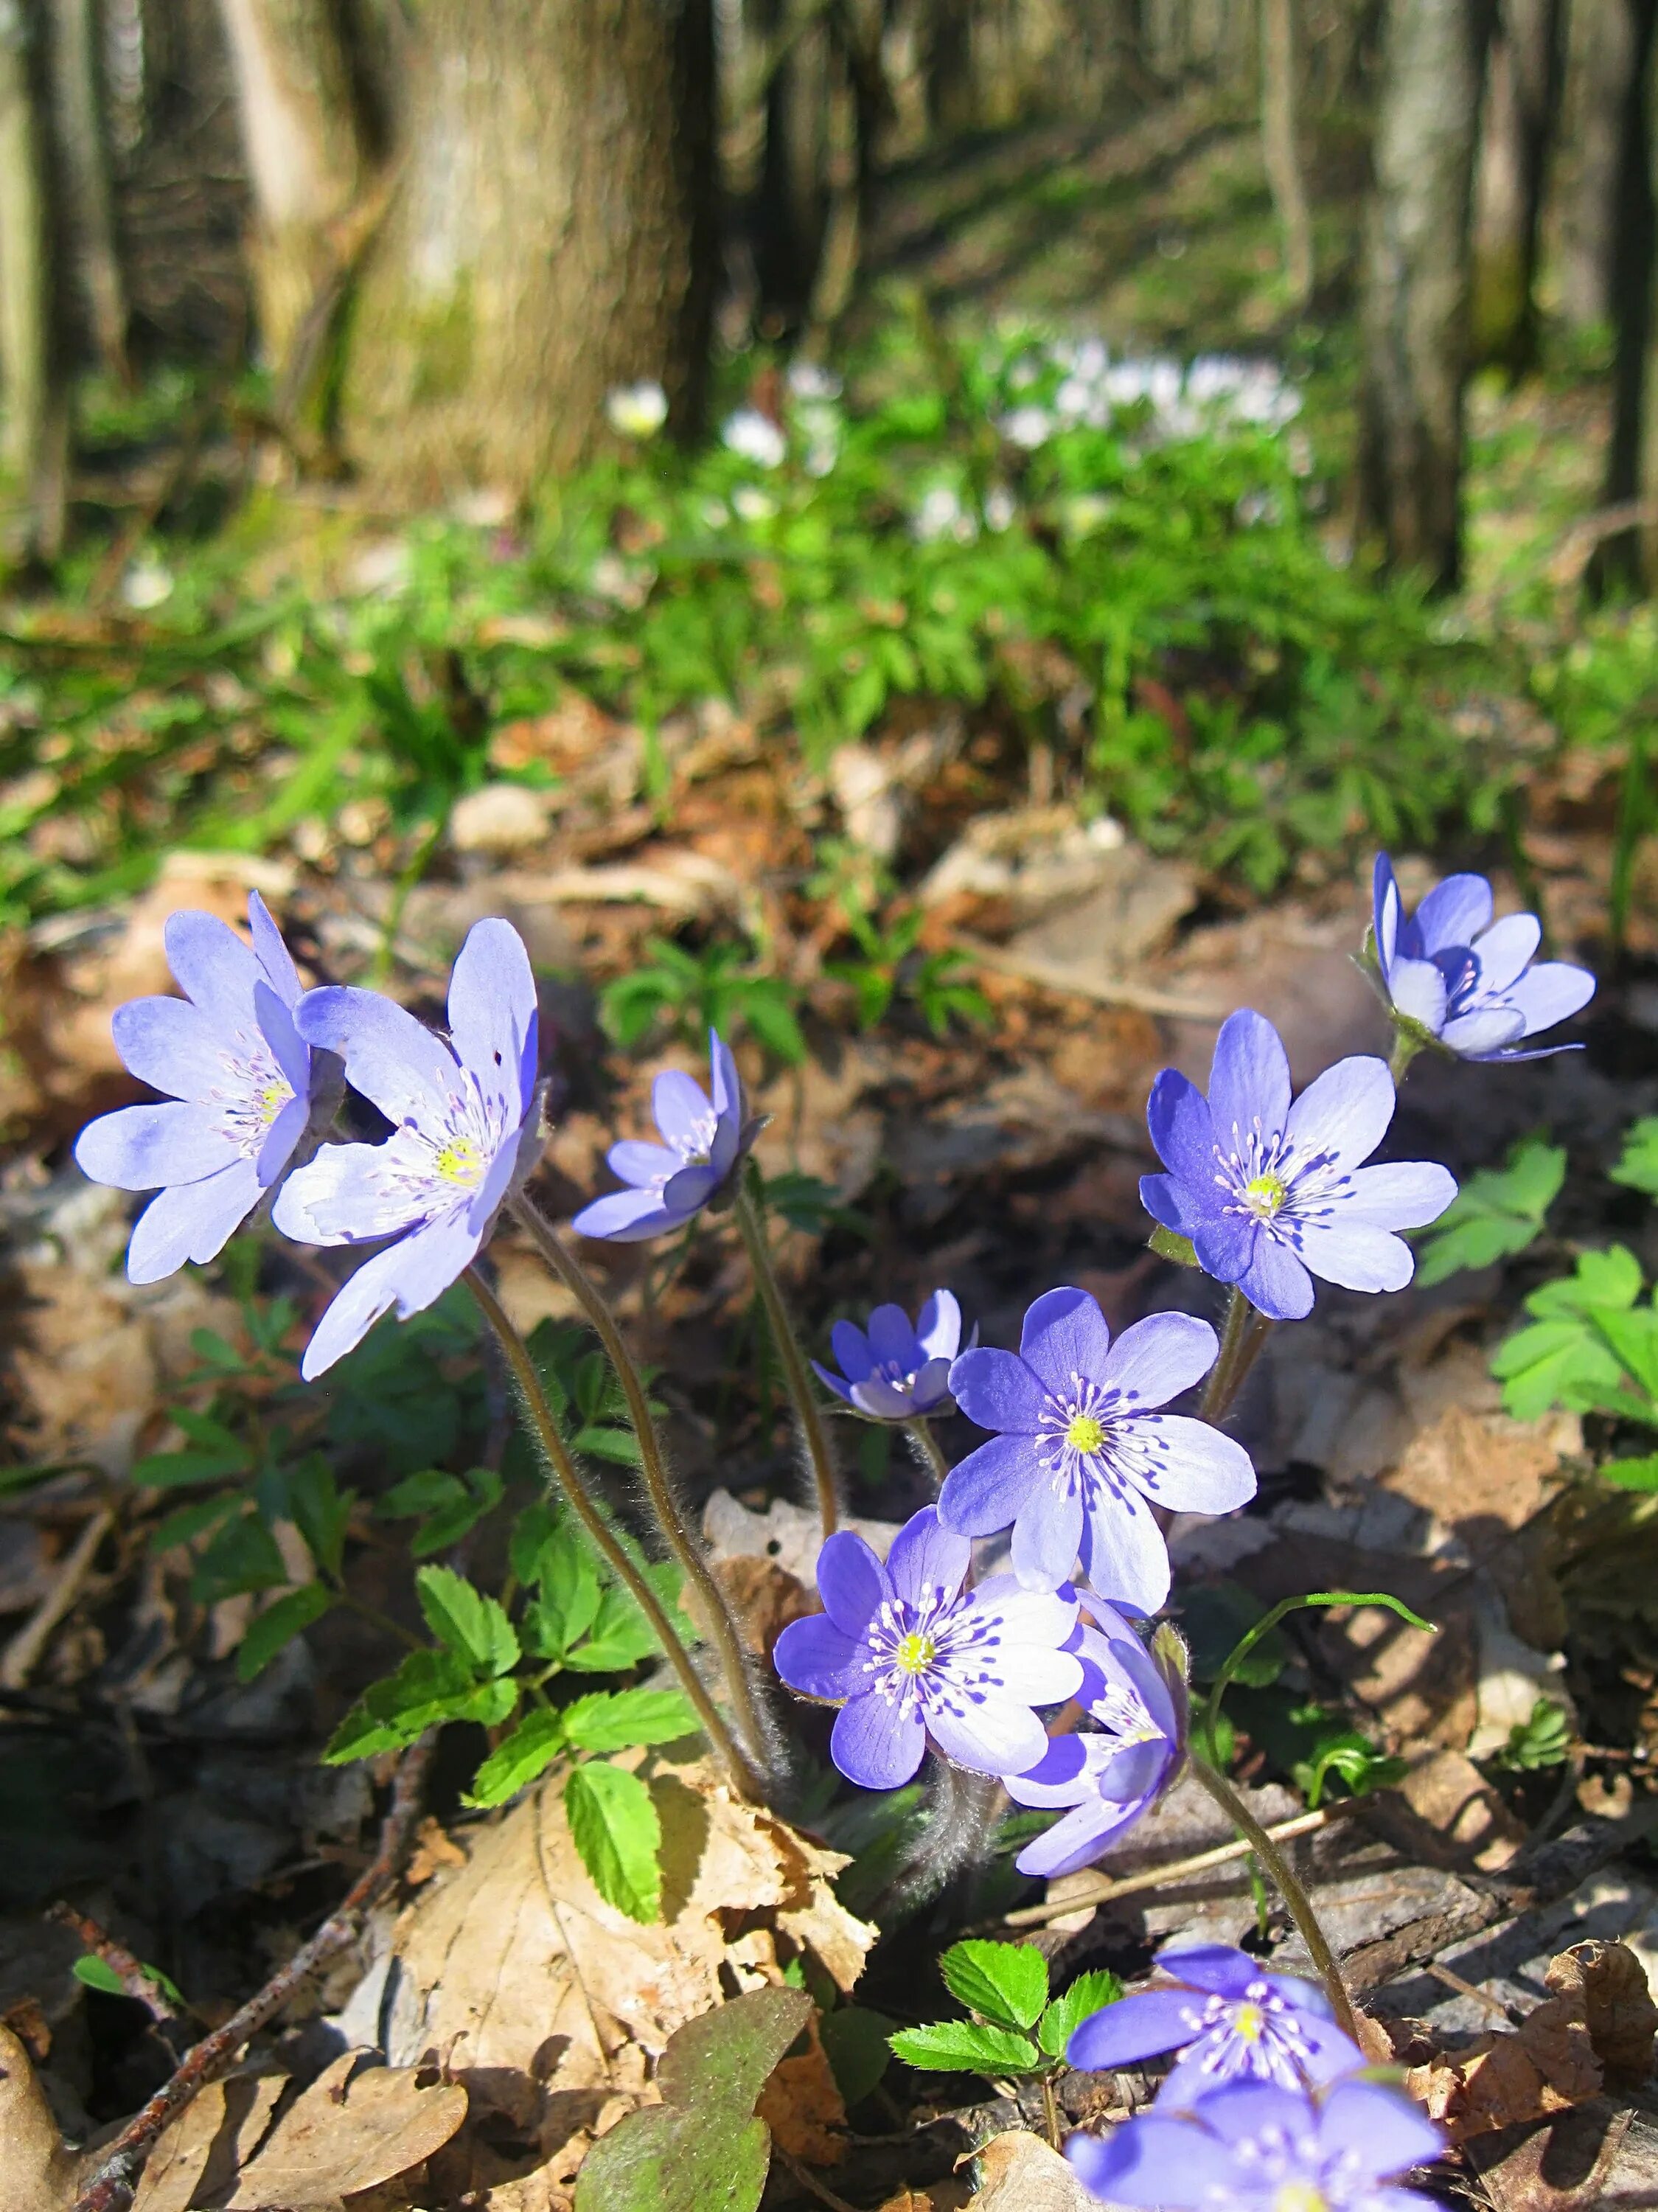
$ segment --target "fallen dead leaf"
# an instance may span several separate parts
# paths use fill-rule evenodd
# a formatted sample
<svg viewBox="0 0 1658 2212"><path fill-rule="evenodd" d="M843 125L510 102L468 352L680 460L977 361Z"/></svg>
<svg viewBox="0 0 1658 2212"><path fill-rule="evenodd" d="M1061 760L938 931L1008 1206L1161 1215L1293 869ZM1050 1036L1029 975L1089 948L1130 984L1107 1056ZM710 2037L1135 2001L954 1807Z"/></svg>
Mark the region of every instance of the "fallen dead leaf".
<svg viewBox="0 0 1658 2212"><path fill-rule="evenodd" d="M774 2069L754 2108L783 2150L811 2166L838 2165L846 2154L846 2108L822 2044L815 2013L807 2027L808 2049L798 2057L784 2057Z"/></svg>
<svg viewBox="0 0 1658 2212"><path fill-rule="evenodd" d="M1633 2089L1646 2082L1652 2070L1658 2014L1641 1960L1631 1948L1619 1942L1589 1941L1571 1947L1552 1959L1544 1975L1547 1987L1582 2005L1593 2046L1611 2087Z"/></svg>
<svg viewBox="0 0 1658 2212"><path fill-rule="evenodd" d="M421 1887L443 1869L465 1865L467 1853L447 1835L438 1821L428 1816L419 1824L414 1849L404 1875L404 1884L411 1887Z"/></svg>
<svg viewBox="0 0 1658 2212"><path fill-rule="evenodd" d="M769 1663L773 1648L786 1626L820 1609L817 1599L797 1578L772 1559L738 1557L716 1561L713 1570L733 1610L746 1648ZM698 1619L696 1593L688 1590L685 1602L694 1619Z"/></svg>
<svg viewBox="0 0 1658 2212"><path fill-rule="evenodd" d="M1400 1840L1432 1863L1497 1871L1511 1862L1525 1840L1527 1831L1473 1762L1459 1751L1440 1747L1414 1759L1396 1788L1393 1801L1378 1808L1384 1826L1408 1831Z"/></svg>
<svg viewBox="0 0 1658 2212"><path fill-rule="evenodd" d="M10 2030L0 2026L0 2171L5 2177L8 2212L69 2212L76 2193L82 2160L64 2147L58 2126L24 2045Z"/></svg>
<svg viewBox="0 0 1658 2212"><path fill-rule="evenodd" d="M418 2087L416 2069L364 2065L359 2051L338 2057L278 2120L265 2142L242 2171L225 2212L300 2212L378 2186L422 2164L450 2140L467 2116L468 2093L456 2081Z"/></svg>
<svg viewBox="0 0 1658 2212"><path fill-rule="evenodd" d="M979 2190L969 2201L975 2212L1099 2212L1099 2202L1086 2191L1066 2160L1037 2136L1022 2131L1011 2131L993 2138L977 2154L983 2179Z"/></svg>
<svg viewBox="0 0 1658 2212"><path fill-rule="evenodd" d="M270 2075L257 2077L241 2076L207 2086L162 2134L144 2169L131 2212L186 2212L196 2197L227 2192L261 2142L271 2114L288 2083L286 2075Z"/></svg>

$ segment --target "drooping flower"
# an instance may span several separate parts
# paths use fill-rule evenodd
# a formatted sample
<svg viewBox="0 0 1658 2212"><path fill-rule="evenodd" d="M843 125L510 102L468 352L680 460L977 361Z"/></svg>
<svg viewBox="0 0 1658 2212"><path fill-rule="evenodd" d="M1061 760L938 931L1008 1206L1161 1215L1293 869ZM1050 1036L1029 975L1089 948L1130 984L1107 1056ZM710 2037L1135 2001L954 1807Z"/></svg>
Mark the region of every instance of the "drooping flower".
<svg viewBox="0 0 1658 2212"><path fill-rule="evenodd" d="M959 1304L949 1290L941 1288L928 1297L913 1327L903 1309L894 1304L881 1304L871 1312L866 1332L848 1321L837 1322L830 1333L840 1373L813 1360L815 1371L831 1391L871 1419L902 1422L951 1410L949 1371L961 1344L962 1323Z"/></svg>
<svg viewBox="0 0 1658 2212"><path fill-rule="evenodd" d="M533 1166L540 1145L536 1103L538 1042L535 983L524 945L508 922L491 918L473 926L457 958L449 987L446 1039L376 992L332 987L307 994L295 1016L302 1036L342 1056L347 1079L395 1125L384 1142L328 1145L286 1182L272 1215L278 1230L298 1243L349 1245L395 1239L359 1267L328 1306L305 1352L301 1370L307 1380L322 1373L359 1342L376 1320L394 1306L403 1320L430 1305L477 1256L509 1190Z"/></svg>
<svg viewBox="0 0 1658 2212"><path fill-rule="evenodd" d="M1157 1964L1168 1984L1129 1995L1082 2024L1072 2039L1066 2056L1073 2067L1105 2070L1129 2066L1170 2051L1182 2054L1159 2091L1159 2106L1166 2110L1187 2106L1208 2092L1236 2080L1266 2081L1291 2090L1319 2086L1364 2066L1364 2055L1334 2023L1328 2000L1316 1984L1300 1977L1265 1972L1260 1961L1230 1946L1209 1945L1163 1952Z"/></svg>
<svg viewBox="0 0 1658 2212"><path fill-rule="evenodd" d="M1492 921L1493 896L1488 879L1474 874L1453 875L1435 886L1412 916L1406 916L1391 860L1381 853L1374 870L1373 926L1376 969L1384 992L1396 1013L1459 1058L1479 1060L1528 1060L1579 1048L1569 1042L1520 1050L1521 1042L1577 1013L1594 994L1596 979L1587 970L1564 962L1535 962L1542 930L1536 916L1521 912Z"/></svg>
<svg viewBox="0 0 1658 2212"><path fill-rule="evenodd" d="M111 1024L117 1049L129 1071L167 1096L167 1103L137 1105L97 1118L82 1131L75 1148L76 1161L91 1180L129 1190L159 1190L135 1224L127 1255L128 1275L136 1284L159 1280L189 1261L210 1261L282 1174L307 1127L313 1090L312 1055L294 1025L302 988L288 951L261 897L248 897L252 945L217 916L192 909L171 915L163 931L168 963L185 997L144 997L118 1007Z"/></svg>
<svg viewBox="0 0 1658 2212"><path fill-rule="evenodd" d="M579 1234L619 1242L641 1241L681 1227L723 1190L764 1126L764 1118L749 1118L744 1089L731 1050L714 1030L709 1031L712 1103L692 1078L675 1069L658 1074L653 1087L653 1111L664 1144L625 1139L612 1146L607 1157L610 1170L633 1188L597 1199L575 1216L572 1225Z"/></svg>
<svg viewBox="0 0 1658 2212"><path fill-rule="evenodd" d="M1053 1878L1091 1864L1152 1806L1175 1780L1184 1761L1187 1698L1183 1673L1172 1650L1145 1647L1128 1623L1104 1603L1091 1597L1087 1601L1096 1625L1082 1622L1070 1642L1082 1662L1084 1679L1078 1697L1095 1727L1054 1737L1036 1765L1023 1772L1004 1776L1004 1786L1014 1802L1032 1808L1060 1808L1066 1815L1024 1848L1016 1863L1021 1873Z"/></svg>
<svg viewBox="0 0 1658 2212"><path fill-rule="evenodd" d="M962 1411L981 1426L1001 1432L954 1468L940 1492L939 1510L944 1524L964 1535L983 1535L1012 1526L1012 1567L1027 1587L1052 1589L1069 1579L1079 1553L1089 1583L1102 1597L1150 1614L1163 1603L1169 1587L1169 1558L1152 1506L1221 1514L1245 1503L1256 1490L1254 1468L1244 1449L1203 1421L1156 1411L1193 1385L1213 1363L1218 1347L1213 1329L1196 1317L1172 1313L1153 1316L1125 1330L1114 1343L1096 1301L1080 1289L1062 1287L1039 1297L1025 1315L1019 1355L981 1347L963 1352L952 1366L949 1385Z"/></svg>
<svg viewBox="0 0 1658 2212"><path fill-rule="evenodd" d="M1244 2081L1212 2090L1189 2113L1167 2112L1161 2104L1098 2136L1075 2133L1066 2144L1067 2157L1090 2191L1109 2204L1158 2212L1424 2212L1430 2199L1394 2185L1403 2172L1436 2159L1445 2147L1442 2132L1407 2094L1366 2080L1343 2080L1321 2098L1272 2084Z"/></svg>
<svg viewBox="0 0 1658 2212"><path fill-rule="evenodd" d="M1207 1098L1179 1071L1166 1068L1155 1081L1148 1103L1148 1127L1167 1173L1141 1179L1141 1200L1160 1224L1191 1238L1201 1267L1219 1281L1236 1286L1261 1313L1278 1320L1303 1318L1313 1308L1313 1276L1346 1288L1373 1292L1400 1289L1413 1274L1413 1255L1397 1231L1433 1222L1456 1195L1456 1183L1442 1165L1419 1162L1363 1167L1387 1131L1395 1104L1394 1085L1383 1061L1365 1055L1345 1058L1322 1073L1292 1103L1288 1060L1274 1027L1257 1012L1243 1009L1227 1018L1218 1036Z"/></svg>
<svg viewBox="0 0 1658 2212"><path fill-rule="evenodd" d="M775 1645L774 1662L784 1682L808 1697L844 1703L834 1725L830 1753L848 1778L870 1790L896 1788L914 1775L929 1741L944 1757L978 1773L999 1775L1034 1766L1048 1739L1034 1707L1064 1703L1082 1683L1082 1663L1064 1646L1077 1620L1077 1601L1069 1593L1031 1593L1004 1576L964 1590L972 1547L942 1526L933 1507L915 1514L895 1539L884 1565L861 1535L839 1531L823 1546L816 1572L826 1612L789 1624Z"/></svg>

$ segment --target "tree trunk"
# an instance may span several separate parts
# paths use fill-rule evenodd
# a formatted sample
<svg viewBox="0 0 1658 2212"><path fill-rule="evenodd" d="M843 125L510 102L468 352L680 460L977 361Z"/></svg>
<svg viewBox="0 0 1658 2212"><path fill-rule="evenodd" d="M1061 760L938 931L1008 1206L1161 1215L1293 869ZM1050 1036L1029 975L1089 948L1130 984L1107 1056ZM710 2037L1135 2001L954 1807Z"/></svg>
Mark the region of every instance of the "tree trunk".
<svg viewBox="0 0 1658 2212"><path fill-rule="evenodd" d="M1534 293L1541 210L1552 132L1561 90L1561 23L1558 0L1501 0L1489 58L1476 187L1473 236L1473 343L1475 359L1499 363L1515 374L1530 366L1536 353L1537 324Z"/></svg>
<svg viewBox="0 0 1658 2212"><path fill-rule="evenodd" d="M1360 492L1362 520L1380 536L1390 564L1422 571L1435 587L1448 588L1459 576L1464 393L1467 371L1471 204L1483 44L1472 0L1394 0L1384 38L1383 71L1375 133L1375 181L1367 215L1363 316L1363 379Z"/></svg>
<svg viewBox="0 0 1658 2212"><path fill-rule="evenodd" d="M399 128L402 152L394 198L358 276L339 387L341 443L377 490L425 501L471 484L518 489L582 458L602 434L604 397L616 384L654 378L666 389L675 427L690 428L701 412L714 274L715 149L712 0L422 0L407 63Z"/></svg>
<svg viewBox="0 0 1658 2212"><path fill-rule="evenodd" d="M1623 119L1637 64L1637 10L1631 0L1571 0L1559 149L1551 213L1560 312L1570 326L1580 329L1607 321L1612 316L1614 244L1619 210L1618 187Z"/></svg>
<svg viewBox="0 0 1658 2212"><path fill-rule="evenodd" d="M1614 197L1619 216L1613 239L1611 289L1617 332L1612 428L1608 447L1605 500L1610 508L1649 495L1658 459L1658 441L1649 433L1654 386L1655 255L1658 251L1658 212L1650 165L1652 138L1649 76L1655 48L1655 0L1633 0L1633 60L1619 106L1619 155ZM1591 589L1651 582L1652 531L1629 529L1602 543L1588 572Z"/></svg>
<svg viewBox="0 0 1658 2212"><path fill-rule="evenodd" d="M87 299L93 338L106 368L124 386L131 381L126 347L127 306L115 234L110 177L102 119L93 0L54 0L52 60L55 112L80 276Z"/></svg>
<svg viewBox="0 0 1658 2212"><path fill-rule="evenodd" d="M1285 281L1291 307L1299 314L1310 299L1315 275L1312 224L1297 138L1297 79L1293 0L1260 0L1260 27L1262 147L1265 165L1282 235Z"/></svg>
<svg viewBox="0 0 1658 2212"><path fill-rule="evenodd" d="M0 0L0 465L21 495L27 515L26 552L52 559L61 547L65 501L68 423L65 380L59 372L54 251L46 185L48 148L34 47L39 16L26 0Z"/></svg>

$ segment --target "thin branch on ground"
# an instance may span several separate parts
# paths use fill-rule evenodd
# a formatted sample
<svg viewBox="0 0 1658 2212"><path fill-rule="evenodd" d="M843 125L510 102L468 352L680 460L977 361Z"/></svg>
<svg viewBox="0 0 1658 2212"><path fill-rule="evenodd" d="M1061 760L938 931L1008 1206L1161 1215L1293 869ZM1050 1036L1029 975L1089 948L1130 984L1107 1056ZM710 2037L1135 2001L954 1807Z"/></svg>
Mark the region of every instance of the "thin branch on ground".
<svg viewBox="0 0 1658 2212"><path fill-rule="evenodd" d="M189 2008L169 1995L156 1971L147 1966L94 1919L61 1899L49 1907L45 1917L73 1931L88 1953L96 1956L120 1982L124 1994L143 2005L158 2024L177 2024L190 2018Z"/></svg>

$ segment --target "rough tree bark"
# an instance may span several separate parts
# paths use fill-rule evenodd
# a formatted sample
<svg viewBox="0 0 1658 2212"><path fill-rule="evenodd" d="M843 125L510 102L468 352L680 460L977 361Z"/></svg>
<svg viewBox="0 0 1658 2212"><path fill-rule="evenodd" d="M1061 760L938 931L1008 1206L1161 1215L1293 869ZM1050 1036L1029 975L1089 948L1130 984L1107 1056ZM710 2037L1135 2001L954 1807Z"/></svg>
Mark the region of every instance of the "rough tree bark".
<svg viewBox="0 0 1658 2212"><path fill-rule="evenodd" d="M1422 571L1435 587L1449 588L1459 575L1464 394L1468 363L1471 204L1483 50L1477 0L1394 0L1384 34L1383 71L1375 133L1375 181L1367 213L1362 323L1363 356L1360 492L1361 523L1379 536L1390 564Z"/></svg>
<svg viewBox="0 0 1658 2212"><path fill-rule="evenodd" d="M1315 272L1312 222L1297 143L1297 68L1293 0L1260 0L1260 95L1263 158L1283 240L1284 274L1291 304L1297 313L1305 307L1312 292Z"/></svg>
<svg viewBox="0 0 1658 2212"><path fill-rule="evenodd" d="M53 0L52 53L53 96L66 192L72 217L78 273L86 295L94 343L107 370L125 385L131 380L126 349L127 307L116 239L112 194L99 91L96 21L92 0Z"/></svg>
<svg viewBox="0 0 1658 2212"><path fill-rule="evenodd" d="M1654 131L1653 76L1658 67L1658 8L1654 0L1637 0L1633 9L1633 64L1620 102L1620 136L1611 288L1617 333L1612 428L1608 447L1605 503L1612 509L1638 501L1644 510L1638 526L1605 540L1590 570L1592 588L1642 585L1650 591L1658 577L1658 131Z"/></svg>
<svg viewBox="0 0 1658 2212"><path fill-rule="evenodd" d="M1536 354L1537 325L1535 295L1540 218L1553 127L1559 104L1563 58L1560 0L1500 0L1489 56L1476 185L1473 234L1473 343L1475 358L1500 364L1516 373L1530 366Z"/></svg>
<svg viewBox="0 0 1658 2212"><path fill-rule="evenodd" d="M1570 326L1580 329L1609 320L1613 310L1614 240L1619 223L1618 185L1623 121L1637 63L1638 9L1628 0L1570 0L1568 43L1558 157L1552 191L1552 259L1558 273L1560 313Z"/></svg>
<svg viewBox="0 0 1658 2212"><path fill-rule="evenodd" d="M58 369L55 258L46 179L49 142L39 92L36 41L39 28L39 12L25 0L0 0L0 465L22 498L26 516L25 552L51 560L61 547L66 489L67 434L66 384Z"/></svg>

